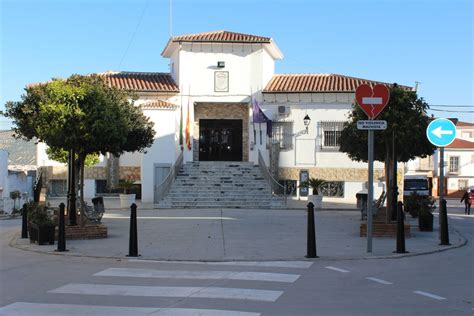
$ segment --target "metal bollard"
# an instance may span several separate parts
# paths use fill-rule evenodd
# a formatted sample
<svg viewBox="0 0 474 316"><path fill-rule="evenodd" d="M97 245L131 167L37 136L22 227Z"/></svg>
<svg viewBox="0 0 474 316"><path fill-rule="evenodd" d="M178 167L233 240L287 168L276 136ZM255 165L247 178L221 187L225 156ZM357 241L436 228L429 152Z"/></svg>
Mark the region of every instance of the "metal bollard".
<svg viewBox="0 0 474 316"><path fill-rule="evenodd" d="M315 228L314 209L314 205L311 201L307 204L308 210L308 214L307 235L307 253L306 258L318 258L316 251L316 239Z"/></svg>
<svg viewBox="0 0 474 316"><path fill-rule="evenodd" d="M62 203L59 206L59 215L58 236L58 246L56 251L59 252L63 252L68 251L66 248L65 226L65 214L64 216L65 210L65 205L66 204Z"/></svg>
<svg viewBox="0 0 474 316"><path fill-rule="evenodd" d="M21 238L28 238L28 232L27 215L27 204L25 203L22 208L22 229Z"/></svg>
<svg viewBox="0 0 474 316"><path fill-rule="evenodd" d="M440 211L439 215L441 219L440 230L440 245L450 245L449 240L448 222L447 211L447 202L444 198L441 202Z"/></svg>
<svg viewBox="0 0 474 316"><path fill-rule="evenodd" d="M136 257L141 256L138 254L138 250L137 229L137 206L134 202L131 206L130 225L129 249L129 251L128 257Z"/></svg>
<svg viewBox="0 0 474 316"><path fill-rule="evenodd" d="M403 203L399 201L397 205L397 236L396 251L393 252L396 253L407 253L409 252L405 250L405 239L404 224L403 207Z"/></svg>

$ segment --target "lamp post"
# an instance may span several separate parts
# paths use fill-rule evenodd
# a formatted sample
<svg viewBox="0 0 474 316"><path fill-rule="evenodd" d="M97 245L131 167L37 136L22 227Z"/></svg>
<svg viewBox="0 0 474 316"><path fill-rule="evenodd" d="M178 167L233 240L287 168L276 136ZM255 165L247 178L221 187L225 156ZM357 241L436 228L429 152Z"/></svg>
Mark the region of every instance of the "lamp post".
<svg viewBox="0 0 474 316"><path fill-rule="evenodd" d="M308 128L311 121L310 117L306 114L304 118L303 119L304 124L305 128L305 134L308 134Z"/></svg>

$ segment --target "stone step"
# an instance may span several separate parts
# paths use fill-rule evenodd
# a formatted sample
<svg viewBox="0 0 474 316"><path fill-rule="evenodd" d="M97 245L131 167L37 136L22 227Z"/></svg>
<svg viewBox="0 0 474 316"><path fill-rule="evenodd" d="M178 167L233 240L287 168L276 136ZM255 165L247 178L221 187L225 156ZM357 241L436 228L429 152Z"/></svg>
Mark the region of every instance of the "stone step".
<svg viewBox="0 0 474 316"><path fill-rule="evenodd" d="M272 201L272 197L264 196L266 197L222 197L224 196L219 197L215 197L211 196L207 197L192 196L186 197L181 196L181 197L176 196L170 197L167 196L162 200L167 201L210 201L214 202L227 201L236 201L251 202L268 201Z"/></svg>
<svg viewBox="0 0 474 316"><path fill-rule="evenodd" d="M249 162L191 162L183 165L172 185L167 196L157 206L161 208L262 208L281 207L281 199L272 196L271 189L263 176L259 166Z"/></svg>
<svg viewBox="0 0 474 316"><path fill-rule="evenodd" d="M271 207L270 203L261 204L257 204L253 203L252 204L238 203L213 203L215 204L207 203L173 203L169 205L163 204L161 204L162 207L167 208L246 208L250 209L255 208L271 208Z"/></svg>
<svg viewBox="0 0 474 316"><path fill-rule="evenodd" d="M267 183L264 179L256 178L244 179L235 177L230 179L215 178L213 179L207 178L195 179L188 177L177 177L174 182L177 183L207 183L205 182L214 183L231 183L250 184L254 183L263 184L267 184Z"/></svg>

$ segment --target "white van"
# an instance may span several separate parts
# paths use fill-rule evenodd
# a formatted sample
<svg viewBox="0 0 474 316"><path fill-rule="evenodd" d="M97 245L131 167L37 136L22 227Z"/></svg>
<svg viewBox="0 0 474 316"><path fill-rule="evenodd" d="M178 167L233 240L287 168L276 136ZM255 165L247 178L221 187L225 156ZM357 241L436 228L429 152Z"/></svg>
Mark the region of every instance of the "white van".
<svg viewBox="0 0 474 316"><path fill-rule="evenodd" d="M404 198L416 192L418 195L423 196L429 196L430 194L429 182L427 176L421 175L405 175L404 179L404 183L403 194Z"/></svg>

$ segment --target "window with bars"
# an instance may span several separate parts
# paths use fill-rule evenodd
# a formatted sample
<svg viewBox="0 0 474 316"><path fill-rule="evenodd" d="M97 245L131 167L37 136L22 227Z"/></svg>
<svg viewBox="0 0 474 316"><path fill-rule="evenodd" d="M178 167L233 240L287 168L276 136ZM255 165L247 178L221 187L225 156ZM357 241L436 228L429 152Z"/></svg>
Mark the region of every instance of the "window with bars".
<svg viewBox="0 0 474 316"><path fill-rule="evenodd" d="M67 195L67 180L51 180L51 184L50 193L51 196L62 196Z"/></svg>
<svg viewBox="0 0 474 316"><path fill-rule="evenodd" d="M467 190L465 189L469 188L469 184L467 179L459 179L458 182L458 189L461 190Z"/></svg>
<svg viewBox="0 0 474 316"><path fill-rule="evenodd" d="M344 197L344 181L326 181L320 188L321 191L323 196L332 197Z"/></svg>
<svg viewBox="0 0 474 316"><path fill-rule="evenodd" d="M343 129L344 121L320 121L321 129L321 136L322 140L321 145L321 149L329 151L335 151L339 150L341 133Z"/></svg>
<svg viewBox="0 0 474 316"><path fill-rule="evenodd" d="M458 173L459 171L459 156L451 156L449 159L449 172L452 173Z"/></svg>
<svg viewBox="0 0 474 316"><path fill-rule="evenodd" d="M285 150L289 150L293 149L293 122L287 122L289 121L281 122L277 122L272 122L272 139L278 141L280 145L280 149Z"/></svg>

